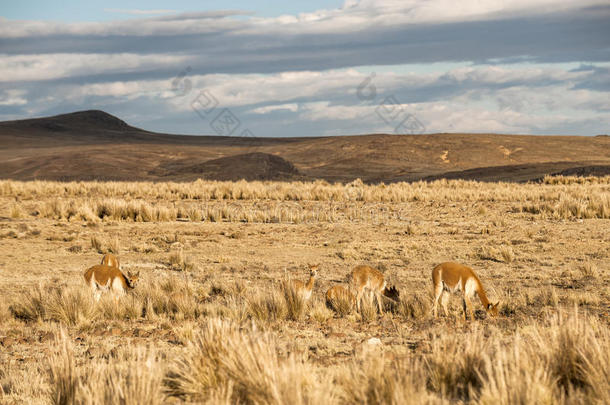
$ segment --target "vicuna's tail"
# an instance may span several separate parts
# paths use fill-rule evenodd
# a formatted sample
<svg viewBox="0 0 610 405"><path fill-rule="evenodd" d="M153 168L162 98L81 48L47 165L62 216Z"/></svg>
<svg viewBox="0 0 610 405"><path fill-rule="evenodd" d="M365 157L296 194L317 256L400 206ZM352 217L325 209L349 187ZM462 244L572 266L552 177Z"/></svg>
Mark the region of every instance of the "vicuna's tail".
<svg viewBox="0 0 610 405"><path fill-rule="evenodd" d="M90 269L89 269L83 274L86 283L89 284L91 283L93 277L93 271Z"/></svg>
<svg viewBox="0 0 610 405"><path fill-rule="evenodd" d="M442 281L442 276L441 271L442 273L442 267L439 265L437 265L432 271L432 277L433 285L436 286Z"/></svg>

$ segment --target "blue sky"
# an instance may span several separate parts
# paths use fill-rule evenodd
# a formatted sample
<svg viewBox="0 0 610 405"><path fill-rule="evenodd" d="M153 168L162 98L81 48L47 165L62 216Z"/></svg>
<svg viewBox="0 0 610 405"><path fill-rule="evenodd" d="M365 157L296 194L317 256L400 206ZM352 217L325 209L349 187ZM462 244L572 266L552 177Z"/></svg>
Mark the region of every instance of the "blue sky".
<svg viewBox="0 0 610 405"><path fill-rule="evenodd" d="M1 7L1 15L6 18L14 20L46 20L68 22L97 21L108 21L123 18L132 18L136 16L152 16L162 14L164 10L179 13L200 10L222 10L227 8L250 11L261 17L272 17L284 14L295 14L329 8L337 8L342 5L342 1L323 0L295 1L276 0L258 1L249 0L233 1L208 0L202 1L180 1L174 0L170 2L157 0L141 1L118 1L114 0L102 1L86 1L70 0L62 1L59 7L56 2L27 0L13 1L3 0Z"/></svg>
<svg viewBox="0 0 610 405"><path fill-rule="evenodd" d="M4 2L0 7L0 120L28 118L98 108L148 130L173 133L272 136L310 136L373 133L476 132L593 135L610 132L610 3L597 0L463 0L458 8L450 0L367 0L287 2L275 1L146 1L63 2L61 6L36 1ZM229 120L233 125L218 125Z"/></svg>

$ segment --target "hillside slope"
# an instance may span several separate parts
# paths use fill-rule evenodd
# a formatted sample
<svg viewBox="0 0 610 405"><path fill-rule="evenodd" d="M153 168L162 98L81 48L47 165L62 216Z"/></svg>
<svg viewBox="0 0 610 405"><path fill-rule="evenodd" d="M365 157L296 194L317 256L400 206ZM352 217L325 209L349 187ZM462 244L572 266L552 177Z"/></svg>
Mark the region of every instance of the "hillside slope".
<svg viewBox="0 0 610 405"><path fill-rule="evenodd" d="M412 181L421 179L460 178L487 180L525 181L538 178L550 172L589 173L591 166L599 167L592 172L604 172L610 164L610 137L504 135L490 134L370 135L300 138L249 138L158 134L133 127L118 118L104 112L91 110L45 118L0 122L0 178L75 180L188 180L200 177L214 179L325 179L331 181L350 181L358 177L369 182Z"/></svg>

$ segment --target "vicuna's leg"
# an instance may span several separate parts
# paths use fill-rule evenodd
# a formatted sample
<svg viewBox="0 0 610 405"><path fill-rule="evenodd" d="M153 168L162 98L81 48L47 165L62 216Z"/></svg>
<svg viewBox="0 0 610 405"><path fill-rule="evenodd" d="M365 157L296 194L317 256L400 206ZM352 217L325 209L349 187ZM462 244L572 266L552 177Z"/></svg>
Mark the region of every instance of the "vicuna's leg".
<svg viewBox="0 0 610 405"><path fill-rule="evenodd" d="M363 292L364 292L362 288L357 289L356 302L357 311L360 312L361 312L361 303L363 296Z"/></svg>
<svg viewBox="0 0 610 405"><path fill-rule="evenodd" d="M367 290L367 297L369 309L372 305L374 305L375 296L375 292L371 290Z"/></svg>
<svg viewBox="0 0 610 405"><path fill-rule="evenodd" d="M448 303L450 294L447 292L443 290L441 294L442 294L441 299L443 310L445 316L448 316Z"/></svg>
<svg viewBox="0 0 610 405"><path fill-rule="evenodd" d="M471 320L474 320L474 316L470 299L465 294L464 299L464 319L466 319L466 311L467 309Z"/></svg>
<svg viewBox="0 0 610 405"><path fill-rule="evenodd" d="M435 296L433 304L433 314L436 319L438 316L438 308L439 300L442 296L443 292L442 284L439 283L439 285L435 286L434 291L434 296Z"/></svg>
<svg viewBox="0 0 610 405"><path fill-rule="evenodd" d="M384 314L383 309L382 297L381 292L377 291L375 294L379 311L379 312L382 316Z"/></svg>
<svg viewBox="0 0 610 405"><path fill-rule="evenodd" d="M463 307L463 318L465 322L467 318L467 307L466 300L467 300L466 296L463 296L463 301L462 299Z"/></svg>

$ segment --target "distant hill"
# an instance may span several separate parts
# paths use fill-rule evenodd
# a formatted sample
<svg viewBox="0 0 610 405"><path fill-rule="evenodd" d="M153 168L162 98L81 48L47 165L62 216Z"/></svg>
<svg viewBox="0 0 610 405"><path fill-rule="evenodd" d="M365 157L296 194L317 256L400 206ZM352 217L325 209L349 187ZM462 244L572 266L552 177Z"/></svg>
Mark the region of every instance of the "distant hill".
<svg viewBox="0 0 610 405"><path fill-rule="evenodd" d="M75 130L96 131L143 131L139 129L129 126L127 123L116 117L103 111L97 110L89 110L43 118L30 119L14 121L9 121L1 122L0 125L6 128L15 128L57 132L66 132Z"/></svg>
<svg viewBox="0 0 610 405"><path fill-rule="evenodd" d="M154 174L158 174L176 180L194 180L200 177L212 178L218 180L227 180L242 179L251 181L254 180L294 180L300 177L303 177L296 167L291 163L279 156L260 152L249 153L234 155L208 160L204 162L194 164L189 159L183 164L172 164L165 168L158 168Z"/></svg>
<svg viewBox="0 0 610 405"><path fill-rule="evenodd" d="M594 174L607 173L610 166L610 137L546 136L487 134L371 135L300 138L251 138L160 134L133 127L119 118L99 110L90 110L50 117L0 122L0 178L72 180L172 180L181 181L201 178L225 180L252 179L270 180L323 179L330 181L350 181L358 177L367 182L382 182L428 180L443 178L460 178L489 181L529 181L554 173Z"/></svg>

